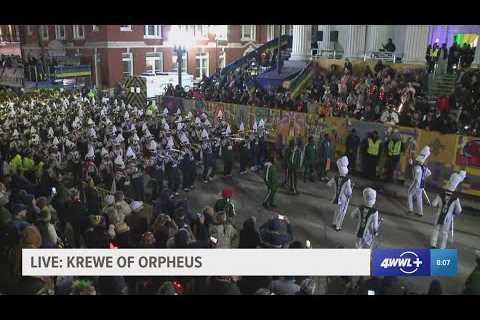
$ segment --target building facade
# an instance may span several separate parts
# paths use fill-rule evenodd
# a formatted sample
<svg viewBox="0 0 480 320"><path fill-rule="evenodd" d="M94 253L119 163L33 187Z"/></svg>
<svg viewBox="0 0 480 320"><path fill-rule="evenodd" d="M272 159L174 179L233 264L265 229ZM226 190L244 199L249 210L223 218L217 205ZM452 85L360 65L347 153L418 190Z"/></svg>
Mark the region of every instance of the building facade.
<svg viewBox="0 0 480 320"><path fill-rule="evenodd" d="M21 55L20 44L21 27L17 25L0 25L0 55Z"/></svg>
<svg viewBox="0 0 480 320"><path fill-rule="evenodd" d="M199 80L204 74L208 76L266 42L275 38L280 34L289 34L293 36L292 59L305 60L310 59L310 43L317 43L319 48L342 50L344 58L361 59L370 52L378 50L391 37L396 47L396 55L402 57L403 63L424 64L427 45L435 41L446 42L451 45L454 35L464 34L471 38L480 32L480 26L397 25L214 25L178 25L179 29L187 32L193 36L194 41L183 57L184 64L182 69ZM49 56L74 58L84 64L92 65L93 83L102 88L113 88L124 76L141 74L145 72L177 72L177 56L171 36L172 25L33 25L13 26L2 26L0 38L20 41L24 59L30 55L39 55L42 51ZM480 50L477 50L474 63L480 62ZM335 39L331 38L331 32L336 32ZM318 32L322 31L321 42Z"/></svg>
<svg viewBox="0 0 480 320"><path fill-rule="evenodd" d="M42 52L52 57L71 57L76 58L83 64L90 64L92 68L93 83L102 88L110 88L115 86L124 76L141 74L147 72L177 72L177 55L169 35L172 29L171 25L26 25L21 27L22 52L24 59L30 55L39 56ZM193 35L194 43L183 56L184 60L183 70L199 79L204 75L212 75L217 69L225 66L276 36L267 26L257 25L226 25L222 26L194 25L179 25L179 29L187 31ZM286 33L289 28L283 28Z"/></svg>

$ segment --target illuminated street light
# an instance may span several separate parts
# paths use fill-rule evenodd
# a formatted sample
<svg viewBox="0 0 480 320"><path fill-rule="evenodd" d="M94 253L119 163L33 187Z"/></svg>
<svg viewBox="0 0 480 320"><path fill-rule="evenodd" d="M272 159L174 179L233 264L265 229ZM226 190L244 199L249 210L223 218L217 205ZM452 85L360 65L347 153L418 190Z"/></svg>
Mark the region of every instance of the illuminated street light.
<svg viewBox="0 0 480 320"><path fill-rule="evenodd" d="M186 30L181 30L178 25L173 25L170 32L169 37L169 41L173 46L173 50L177 53L178 73L178 84L182 87L182 75L183 59L183 55L189 48L193 46L195 41L192 33Z"/></svg>

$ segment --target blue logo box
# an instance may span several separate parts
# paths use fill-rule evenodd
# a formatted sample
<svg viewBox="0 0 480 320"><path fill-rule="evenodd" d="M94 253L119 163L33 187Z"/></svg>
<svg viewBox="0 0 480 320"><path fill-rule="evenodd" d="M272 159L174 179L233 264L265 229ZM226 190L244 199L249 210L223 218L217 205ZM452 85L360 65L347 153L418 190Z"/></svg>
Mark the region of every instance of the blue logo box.
<svg viewBox="0 0 480 320"><path fill-rule="evenodd" d="M406 249L377 249L372 251L372 263L371 268L373 276L430 276L430 249L414 249L408 248Z"/></svg>
<svg viewBox="0 0 480 320"><path fill-rule="evenodd" d="M421 249L408 248L404 249L378 249L372 250L371 268L373 276L456 276L457 270L457 250L453 249Z"/></svg>

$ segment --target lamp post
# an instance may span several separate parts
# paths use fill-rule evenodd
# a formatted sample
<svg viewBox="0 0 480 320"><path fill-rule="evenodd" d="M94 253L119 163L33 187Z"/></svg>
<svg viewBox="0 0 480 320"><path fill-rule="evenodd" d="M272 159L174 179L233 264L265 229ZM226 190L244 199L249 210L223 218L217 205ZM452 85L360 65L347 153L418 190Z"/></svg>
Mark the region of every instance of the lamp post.
<svg viewBox="0 0 480 320"><path fill-rule="evenodd" d="M186 30L187 29L181 30L177 25L173 25L169 36L169 40L172 45L173 43L173 49L177 55L178 73L178 84L182 87L182 70L184 61L183 60L183 54L187 52L188 48L192 46L193 42L193 35Z"/></svg>
<svg viewBox="0 0 480 320"><path fill-rule="evenodd" d="M226 30L224 29L228 26L218 25L214 25L216 26L211 26L210 31L210 32L213 36L215 39L215 45L216 69L216 73L220 74L220 71L221 67L219 61L220 63L220 57L218 49L219 41L220 40L224 40L224 38L220 39L219 40L220 35L225 34L226 34Z"/></svg>

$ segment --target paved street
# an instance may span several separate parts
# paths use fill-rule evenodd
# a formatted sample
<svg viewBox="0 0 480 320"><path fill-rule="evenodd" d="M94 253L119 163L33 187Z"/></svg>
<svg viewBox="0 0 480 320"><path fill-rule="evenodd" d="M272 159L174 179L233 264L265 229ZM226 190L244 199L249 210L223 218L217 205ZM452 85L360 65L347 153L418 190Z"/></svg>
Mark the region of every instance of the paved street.
<svg viewBox="0 0 480 320"><path fill-rule="evenodd" d="M331 227L334 206L330 201L333 191L322 182L308 183L303 183L303 178L299 178L299 185L300 195L290 195L283 189L277 194L276 201L279 212L288 216L294 228L294 234L296 239L301 241L310 240L314 248L334 248L340 246L351 249L356 241L353 233L354 222L349 215L352 210L362 203L362 188L369 182L360 178L352 177L355 184L353 197L350 202L348 213L345 219L343 232L335 232ZM377 207L384 220L376 246L393 248L397 247L428 248L433 220L433 212L432 208L425 207L423 218L406 215L406 199L398 192L395 198L377 192ZM193 209L201 210L204 206L213 204L225 186L231 186L234 191L234 198L240 222L252 215L256 216L259 226L273 215L272 211L265 210L261 205L266 189L261 176L253 173L243 176L238 175L238 168L234 168L234 178L227 179L217 176L215 180L208 184L197 181L197 188L186 195ZM480 241L480 216L462 215L455 220L455 232L453 245L449 242L448 247L458 248L458 276L454 278L440 278L445 293L453 294L460 293L466 278L474 267L474 249L479 247ZM425 293L432 278L424 277L401 278L409 288L420 293ZM384 188L402 190L407 188L389 185ZM325 279L317 279L321 288ZM434 193L428 194L433 201ZM220 162L218 169L223 168Z"/></svg>

